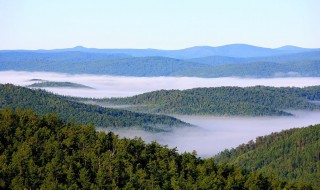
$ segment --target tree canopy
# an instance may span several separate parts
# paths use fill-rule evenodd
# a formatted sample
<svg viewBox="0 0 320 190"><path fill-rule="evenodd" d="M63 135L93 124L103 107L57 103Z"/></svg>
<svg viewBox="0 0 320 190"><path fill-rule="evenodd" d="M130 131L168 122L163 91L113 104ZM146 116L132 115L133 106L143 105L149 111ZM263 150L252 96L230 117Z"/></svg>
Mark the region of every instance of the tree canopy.
<svg viewBox="0 0 320 190"><path fill-rule="evenodd" d="M69 100L65 97L52 94L43 90L34 90L9 84L4 85L0 84L0 109L10 105L14 108L30 108L39 114L46 114L54 112L62 119L66 121L73 120L77 123L87 124L92 123L97 127L110 128L120 128L139 127L139 129L154 131L164 131L169 130L173 127L184 126L190 126L190 125L175 118L167 116L138 113L124 110L105 108L98 106L75 102Z"/></svg>
<svg viewBox="0 0 320 190"><path fill-rule="evenodd" d="M279 179L290 181L308 182L316 186L320 187L320 124L303 128L298 128L287 130L262 137L257 137L255 141L251 141L246 144L243 144L234 149L224 151L215 156L215 160L221 163L223 162L235 164L251 171L260 171L269 175L272 175Z"/></svg>
<svg viewBox="0 0 320 190"><path fill-rule="evenodd" d="M92 125L76 125L72 123L66 123L59 119L54 113L43 116L37 115L30 110L23 111L19 110L13 111L11 107L0 112L0 187L4 189L294 189L312 189L311 186L300 184L281 182L273 178L267 177L260 173L252 172L247 172L241 168L225 164L216 164L213 159L202 159L197 157L195 153L177 153L176 149L170 149L155 142L146 145L140 138L130 139L120 139L114 133L97 132Z"/></svg>
<svg viewBox="0 0 320 190"><path fill-rule="evenodd" d="M276 115L291 115L290 111L283 111L286 110L312 110L319 109L320 105L311 102L314 101L320 100L320 86L307 87L303 88L289 87L274 87L257 86L253 87L223 87L201 88L197 88L186 90L161 90L125 98L96 99L94 101L108 103L112 105L128 105L126 109L136 111L151 113L174 114L183 114L190 115L194 114L199 115L241 115L251 116Z"/></svg>

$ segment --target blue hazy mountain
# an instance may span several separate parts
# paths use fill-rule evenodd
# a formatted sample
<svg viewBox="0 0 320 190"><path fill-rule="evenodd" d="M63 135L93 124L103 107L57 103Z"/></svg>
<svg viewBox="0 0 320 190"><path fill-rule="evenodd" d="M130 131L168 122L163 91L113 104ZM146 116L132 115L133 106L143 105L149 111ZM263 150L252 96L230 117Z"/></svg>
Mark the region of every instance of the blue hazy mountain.
<svg viewBox="0 0 320 190"><path fill-rule="evenodd" d="M287 48L281 49L283 48L278 48L274 49L254 46L250 45L242 44L231 44L233 45L228 45L215 47L203 46L194 47L181 50L177 50L174 52L170 52L169 57L175 55L179 58L186 59L191 58L195 58L211 56L235 57L240 58L265 57L283 55L295 53L302 53L304 52L320 50L320 49L313 49L299 48L293 49Z"/></svg>
<svg viewBox="0 0 320 190"><path fill-rule="evenodd" d="M173 76L196 77L208 78L229 77L244 77L263 78L286 77L320 77L320 61L301 61L297 62L276 63L272 62L259 62L239 64L229 64L217 66L213 66L197 67L186 69L172 74Z"/></svg>
<svg viewBox="0 0 320 190"><path fill-rule="evenodd" d="M286 46L279 48L274 49L254 46L245 44L230 44L232 45L227 45L215 47L207 46L197 46L184 49L176 50L169 50L147 49L105 49L85 48L81 46L74 47L76 48L57 50L59 51L63 51L67 50L88 52L102 53L115 54L126 54L137 57L154 56L160 56L173 58L184 59L211 56L216 56L239 57L260 57L280 55L294 53L310 51L315 49L298 48L300 47L293 48L293 46Z"/></svg>
<svg viewBox="0 0 320 190"><path fill-rule="evenodd" d="M279 50L288 51L294 52L298 52L311 50L313 49L307 48L302 48L297 46L288 45L284 46L283 46L275 49Z"/></svg>
<svg viewBox="0 0 320 190"><path fill-rule="evenodd" d="M100 57L98 53L76 52L64 52L46 53L24 52L4 52L0 54L0 70L32 71L55 72L77 74L99 74L125 76L168 76L174 73L195 67L207 66L202 64L176 59L164 57L119 57L107 54L101 54Z"/></svg>
<svg viewBox="0 0 320 190"><path fill-rule="evenodd" d="M303 48L292 46L286 46L274 49L270 48L259 47L245 44L233 44L227 45L214 47L208 46L197 46L184 49L174 50L145 49L108 49L86 48L81 46L77 46L73 48L60 49L48 50L32 50L32 52L39 52L43 53L54 52L68 52L72 51L93 53L114 54L127 55L137 57L141 57L158 56L174 58L181 59L189 59L202 57L215 56L240 57L262 57L280 55L302 52L320 50L318 49L313 49ZM28 51L26 50L15 50L18 51Z"/></svg>
<svg viewBox="0 0 320 190"><path fill-rule="evenodd" d="M52 51L44 50L46 51L40 50L36 50L38 51L0 51L0 53L1 61L6 60L18 60L16 59L27 60L40 59L44 60L61 61L75 61L79 60L83 61L88 60L98 60L107 59L122 58L131 57L131 56L124 54L118 54L96 53L91 52L71 51L60 51L62 52L52 50Z"/></svg>
<svg viewBox="0 0 320 190"><path fill-rule="evenodd" d="M238 44L216 47L199 46L180 50L133 49L103 49L87 48L80 46L67 49L45 50L38 50L34 51L22 50L0 51L0 70L34 71L57 72L76 74L98 74L124 76L178 76L211 77L243 76L262 77L291 76L299 76L320 77L320 49L308 49L291 46L285 46L277 49L263 48L254 46ZM191 59L178 59L173 57L193 58Z"/></svg>
<svg viewBox="0 0 320 190"><path fill-rule="evenodd" d="M296 53L287 54L263 57L254 57L246 58L236 57L214 56L202 57L198 58L188 59L188 61L194 62L207 65L214 66L224 65L231 64L241 64L245 63L262 62L284 63L287 62L308 61L315 61L320 60L320 50L316 50L318 51L307 51ZM295 51L297 50L293 50L291 51Z"/></svg>

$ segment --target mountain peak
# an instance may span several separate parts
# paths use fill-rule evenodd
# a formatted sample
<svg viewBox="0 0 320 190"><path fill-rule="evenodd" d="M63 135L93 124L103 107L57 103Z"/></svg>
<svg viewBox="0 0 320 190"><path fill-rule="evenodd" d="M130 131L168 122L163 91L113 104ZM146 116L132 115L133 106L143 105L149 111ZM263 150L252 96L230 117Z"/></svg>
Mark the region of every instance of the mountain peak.
<svg viewBox="0 0 320 190"><path fill-rule="evenodd" d="M88 49L86 47L82 46L76 46L71 49L79 50Z"/></svg>
<svg viewBox="0 0 320 190"><path fill-rule="evenodd" d="M288 45L284 45L286 46L283 46L275 49L280 50L291 50L289 51L294 50L300 50L305 49L297 46Z"/></svg>

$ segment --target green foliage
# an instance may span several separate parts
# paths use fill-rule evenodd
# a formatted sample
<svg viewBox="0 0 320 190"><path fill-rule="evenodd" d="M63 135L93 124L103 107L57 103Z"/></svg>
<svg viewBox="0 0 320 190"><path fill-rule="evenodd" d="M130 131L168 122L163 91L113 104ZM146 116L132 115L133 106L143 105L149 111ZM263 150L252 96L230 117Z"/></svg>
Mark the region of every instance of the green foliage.
<svg viewBox="0 0 320 190"><path fill-rule="evenodd" d="M24 109L29 107L37 113L44 115L53 112L57 113L58 116L66 121L73 120L79 123L88 124L93 123L98 127L119 128L135 127L140 126L140 129L155 131L159 131L170 130L171 127L180 126L189 126L189 125L179 120L172 117L160 115L155 115L138 113L122 110L107 108L75 102L68 100L64 97L55 95L42 90L33 90L8 84L4 85L0 84L0 109L10 105L15 109L19 107Z"/></svg>
<svg viewBox="0 0 320 190"><path fill-rule="evenodd" d="M65 123L58 119L54 113L41 118L29 110L25 111L17 110L13 112L11 108L0 111L0 186L5 189L279 189L287 187L301 189L297 185L279 181L258 173L249 173L240 168L224 164L218 165L211 159L199 159L195 153L177 153L176 149L170 149L155 142L146 145L140 138L130 139L120 139L112 133L97 132L92 125L77 125L70 123Z"/></svg>
<svg viewBox="0 0 320 190"><path fill-rule="evenodd" d="M314 185L320 187L320 125L315 125L304 128L299 128L287 130L262 137L257 137L255 142L251 141L247 144L243 144L234 149L224 151L215 156L215 160L219 162L225 162L235 164L251 171L259 171L283 180L299 182L300 184L309 183Z"/></svg>
<svg viewBox="0 0 320 190"><path fill-rule="evenodd" d="M126 109L143 112L173 114L189 114L212 115L247 115L251 116L272 115L291 115L290 113L283 111L293 109L308 110L319 109L319 106L309 101L320 100L320 86L301 88L294 88L284 87L280 88L259 86L242 88L240 87L227 87L205 88L198 88L180 91L178 90L164 90L147 93L131 97L125 98L97 99L94 101L105 102L112 105L129 105Z"/></svg>

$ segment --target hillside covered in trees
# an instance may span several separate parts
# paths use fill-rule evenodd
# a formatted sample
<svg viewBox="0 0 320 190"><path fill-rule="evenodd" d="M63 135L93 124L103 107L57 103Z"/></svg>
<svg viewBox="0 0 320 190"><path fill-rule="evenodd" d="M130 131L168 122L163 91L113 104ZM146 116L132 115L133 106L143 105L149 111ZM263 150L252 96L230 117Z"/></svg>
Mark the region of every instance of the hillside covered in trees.
<svg viewBox="0 0 320 190"><path fill-rule="evenodd" d="M320 106L311 102L315 100L320 100L320 86L307 87L303 88L295 88L283 87L279 88L275 87L256 86L254 87L247 87L243 88L239 87L226 87L204 88L198 88L187 90L161 90L125 98L96 99L95 101L106 103L111 105L129 105L126 109L143 112L154 113L177 114L185 114L189 115L193 114L204 115L244 115L248 116L279 115L292 115L287 111L282 111L295 109L304 110L320 109Z"/></svg>
<svg viewBox="0 0 320 190"><path fill-rule="evenodd" d="M220 163L226 162L230 164L234 164L243 167L248 170L253 171L259 171L269 175L275 176L277 179L290 181L311 183L320 188L320 125L309 126L309 127L287 130L262 137L257 137L255 141L251 141L247 144L243 144L234 149L223 151L213 158Z"/></svg>
<svg viewBox="0 0 320 190"><path fill-rule="evenodd" d="M54 114L50 114L43 117L37 115L30 111L13 110L9 108L0 110L0 188L5 189L132 189L261 189L313 189L308 184L281 182L275 179L256 172L248 172L240 168L225 164L216 164L213 159L199 159L195 153L187 153L179 154L176 150L161 146L155 142L146 145L141 139L120 139L112 133L97 132L92 125L77 125L63 122Z"/></svg>
<svg viewBox="0 0 320 190"><path fill-rule="evenodd" d="M141 129L153 131L159 131L170 130L171 127L184 126L189 126L189 125L175 118L167 116L146 114L130 112L130 111L114 109L80 103L68 100L64 97L55 95L51 93L41 90L34 90L23 87L20 87L9 84L4 85L0 84L0 109L11 105L14 109L19 108L29 108L42 115L54 112L65 121L73 120L78 123L86 124L93 123L98 127L117 128L138 127Z"/></svg>

